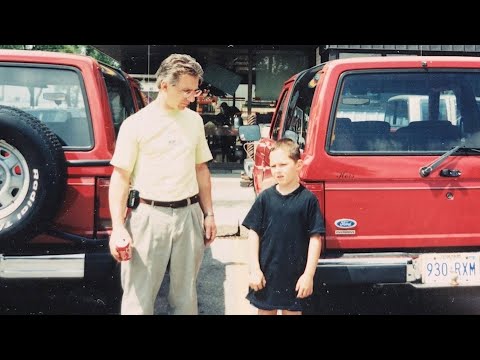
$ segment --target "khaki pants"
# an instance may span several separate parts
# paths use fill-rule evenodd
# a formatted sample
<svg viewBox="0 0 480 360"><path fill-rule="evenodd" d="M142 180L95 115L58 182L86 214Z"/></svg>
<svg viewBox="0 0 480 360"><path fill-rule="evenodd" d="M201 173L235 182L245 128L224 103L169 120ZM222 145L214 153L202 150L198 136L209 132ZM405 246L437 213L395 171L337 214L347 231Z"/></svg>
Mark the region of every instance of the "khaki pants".
<svg viewBox="0 0 480 360"><path fill-rule="evenodd" d="M124 293L122 299L121 314L139 314L152 315L154 311L154 304L164 276L169 261L170 284L168 300L174 314L198 314L196 282L205 249L203 225L203 213L198 203L180 208L157 207L141 203L132 213L125 224L133 239L132 259L121 263L121 280Z"/></svg>

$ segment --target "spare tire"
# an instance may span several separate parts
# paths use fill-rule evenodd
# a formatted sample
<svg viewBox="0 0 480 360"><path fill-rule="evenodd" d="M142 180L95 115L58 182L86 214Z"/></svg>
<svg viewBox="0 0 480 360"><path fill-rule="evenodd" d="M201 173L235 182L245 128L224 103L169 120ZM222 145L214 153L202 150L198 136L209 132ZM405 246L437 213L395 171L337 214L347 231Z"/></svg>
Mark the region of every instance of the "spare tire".
<svg viewBox="0 0 480 360"><path fill-rule="evenodd" d="M40 120L25 112L15 108L0 106L0 251L11 249L21 250L26 242L44 230L48 224L56 214L62 204L65 195L67 174L65 156L57 136L44 124Z"/></svg>

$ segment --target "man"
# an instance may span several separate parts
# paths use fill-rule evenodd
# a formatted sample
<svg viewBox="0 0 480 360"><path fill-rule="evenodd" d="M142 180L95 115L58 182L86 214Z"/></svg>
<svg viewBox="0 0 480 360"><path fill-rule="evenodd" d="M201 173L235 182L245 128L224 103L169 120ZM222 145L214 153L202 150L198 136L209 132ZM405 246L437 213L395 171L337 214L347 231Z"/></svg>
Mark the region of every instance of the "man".
<svg viewBox="0 0 480 360"><path fill-rule="evenodd" d="M114 155L110 163L114 166L110 184L109 199L113 227L110 242L110 250L113 257L121 261L114 242L125 238L130 244L132 258L121 263L121 279L124 292L122 299L121 314L153 314L155 300L168 264L170 276L169 302L174 314L198 314L196 282L205 248L215 239L216 232L211 195L211 179L207 164L212 158L205 136L202 117L187 107L202 93L198 88L202 81L203 69L190 55L172 54L162 62L156 74L159 91L157 99L135 114L126 119L121 126ZM139 204L124 221L127 199L130 186L141 194Z"/></svg>

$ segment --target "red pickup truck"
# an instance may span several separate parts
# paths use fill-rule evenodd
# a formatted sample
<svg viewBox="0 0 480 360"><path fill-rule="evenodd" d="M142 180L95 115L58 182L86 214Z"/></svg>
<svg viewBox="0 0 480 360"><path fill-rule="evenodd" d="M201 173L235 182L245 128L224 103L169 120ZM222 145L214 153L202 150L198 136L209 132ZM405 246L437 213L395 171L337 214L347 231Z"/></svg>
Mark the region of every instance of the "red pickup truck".
<svg viewBox="0 0 480 360"><path fill-rule="evenodd" d="M480 205L480 114L478 102L480 98L480 58L474 57L376 57L333 60L298 73L284 84L267 138L260 138L258 125L240 127L240 138L245 141L259 141L255 154L253 173L254 188L257 193L272 183L269 161L270 146L278 139L287 137L295 140L301 147L304 166L300 175L302 183L317 196L325 218L326 234L315 278L318 285L402 284L420 288L470 286L480 286L480 222L477 212ZM422 98L416 118L409 116L408 102L392 101L401 98L405 99ZM449 100L448 110L444 98Z"/></svg>
<svg viewBox="0 0 480 360"><path fill-rule="evenodd" d="M118 303L119 293L118 268L109 252L108 237L111 227L108 203L108 187L112 168L109 163L114 150L116 135L122 121L145 105L137 82L122 71L100 63L90 57L59 53L0 50L0 279L52 279L61 278L91 280L112 290L112 303Z"/></svg>

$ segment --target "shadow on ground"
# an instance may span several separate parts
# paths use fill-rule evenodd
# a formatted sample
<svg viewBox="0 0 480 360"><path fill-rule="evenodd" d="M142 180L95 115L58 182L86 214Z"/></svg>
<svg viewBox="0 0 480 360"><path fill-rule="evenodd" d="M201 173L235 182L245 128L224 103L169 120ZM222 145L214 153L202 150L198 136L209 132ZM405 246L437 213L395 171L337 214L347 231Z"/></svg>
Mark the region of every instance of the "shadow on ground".
<svg viewBox="0 0 480 360"><path fill-rule="evenodd" d="M386 286L357 286L324 288L317 291L306 314L311 315L467 315L480 313L480 287L425 289L418 289L405 285L388 285Z"/></svg>
<svg viewBox="0 0 480 360"><path fill-rule="evenodd" d="M89 284L87 285L82 282L67 283L60 281L51 281L39 280L36 282L8 282L0 284L0 315L100 315L113 313L107 305L108 301L105 292Z"/></svg>

